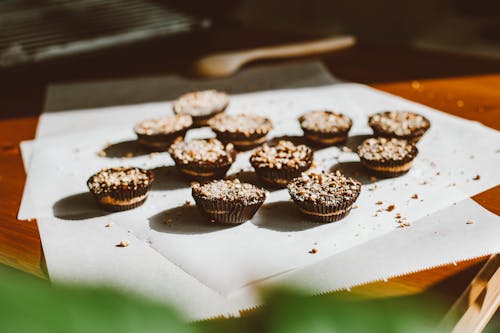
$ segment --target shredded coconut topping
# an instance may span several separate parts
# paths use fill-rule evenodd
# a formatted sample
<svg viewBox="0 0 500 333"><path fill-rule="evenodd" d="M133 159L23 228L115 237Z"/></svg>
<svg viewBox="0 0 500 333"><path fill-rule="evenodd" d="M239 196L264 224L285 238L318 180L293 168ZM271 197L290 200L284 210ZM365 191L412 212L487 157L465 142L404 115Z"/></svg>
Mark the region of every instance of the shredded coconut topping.
<svg viewBox="0 0 500 333"><path fill-rule="evenodd" d="M151 173L143 169L132 167L119 167L115 168L102 169L90 178L87 183L89 188L92 192L97 194L113 190L124 189L136 189L143 186L147 186L152 180Z"/></svg>
<svg viewBox="0 0 500 333"><path fill-rule="evenodd" d="M264 201L266 194L265 190L248 183L242 183L237 179L233 180L217 180L203 184L196 183L191 186L195 194L209 200L237 201L246 204L251 204Z"/></svg>
<svg viewBox="0 0 500 333"><path fill-rule="evenodd" d="M299 120L302 128L309 130L328 133L344 131L348 129L352 126L352 122L350 118L343 114L331 111L312 111L305 114L300 117Z"/></svg>
<svg viewBox="0 0 500 333"><path fill-rule="evenodd" d="M291 196L296 200L313 202L318 204L335 206L347 202L353 203L357 198L361 190L361 183L354 179L341 174L339 170L334 173L303 173L302 176L294 179L288 184L288 190Z"/></svg>
<svg viewBox="0 0 500 333"><path fill-rule="evenodd" d="M412 157L409 155L416 155L417 151L414 144L404 140L393 138L386 138L380 137L378 138L370 138L365 140L358 148L358 155L367 160L374 160L382 162L386 160L401 160L407 157Z"/></svg>
<svg viewBox="0 0 500 333"><path fill-rule="evenodd" d="M169 134L177 132L190 127L193 124L191 116L182 114L176 115L171 115L160 118L153 119L149 119L141 122L136 125L134 129L137 134L151 135L164 134Z"/></svg>
<svg viewBox="0 0 500 333"><path fill-rule="evenodd" d="M415 113L403 111L387 111L372 115L369 120L369 125L380 129L385 132L392 133L399 136L411 135L414 131L426 129L430 126L430 121L423 116Z"/></svg>
<svg viewBox="0 0 500 333"><path fill-rule="evenodd" d="M187 114L193 116L205 116L225 109L229 103L229 96L225 93L214 90L207 90L203 91L200 91L188 93L181 96L173 102L173 109L176 114Z"/></svg>
<svg viewBox="0 0 500 333"><path fill-rule="evenodd" d="M216 139L199 139L195 140L178 142L170 146L169 152L176 161L186 164L193 162L200 163L229 162L233 162L233 155L232 153L234 148L232 144L225 145Z"/></svg>
<svg viewBox="0 0 500 333"><path fill-rule="evenodd" d="M257 115L249 114L241 114L233 115L225 114L221 114L216 116L209 121L209 125L215 130L221 132L238 133L242 133L248 136L254 134L267 134L272 128L272 123L268 118Z"/></svg>
<svg viewBox="0 0 500 333"><path fill-rule="evenodd" d="M311 163L312 155L313 154L311 149L305 145L295 145L291 142L282 140L275 146L271 146L265 144L254 151L250 159L253 166L260 167L266 167L280 169L283 167L295 168L297 169L305 167Z"/></svg>

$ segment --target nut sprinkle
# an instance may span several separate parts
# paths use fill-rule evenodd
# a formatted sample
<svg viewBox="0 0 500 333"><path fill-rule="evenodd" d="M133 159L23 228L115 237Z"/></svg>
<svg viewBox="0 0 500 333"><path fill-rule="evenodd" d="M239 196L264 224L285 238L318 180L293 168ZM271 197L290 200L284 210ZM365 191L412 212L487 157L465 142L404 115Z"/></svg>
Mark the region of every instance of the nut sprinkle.
<svg viewBox="0 0 500 333"><path fill-rule="evenodd" d="M334 173L303 173L301 177L296 178L289 183L288 188L290 195L296 200L314 202L323 205L336 206L349 201L355 202L361 190L361 183L354 179L341 174L338 170Z"/></svg>
<svg viewBox="0 0 500 333"><path fill-rule="evenodd" d="M276 146L271 146L265 144L254 151L250 159L252 165L262 168L266 167L280 169L283 167L293 168L298 169L306 166L311 163L312 149L304 145L294 145L291 141L280 140Z"/></svg>
<svg viewBox="0 0 500 333"><path fill-rule="evenodd" d="M147 185L151 182L152 178L148 171L134 167L118 167L116 168L103 169L91 177L88 181L88 186L93 193L98 194L105 191L116 190L124 188L130 189L131 188L136 189L141 186Z"/></svg>
<svg viewBox="0 0 500 333"><path fill-rule="evenodd" d="M405 136L412 135L416 131L425 130L430 127L430 123L428 119L421 115L412 112L402 111L387 111L372 115L369 119L369 125L380 130L381 131L394 134L398 136Z"/></svg>
<svg viewBox="0 0 500 333"><path fill-rule="evenodd" d="M381 137L377 138L370 138L365 140L358 148L358 154L366 160L379 161L388 161L402 160L406 158L411 158L411 159L417 155L418 151L414 144L411 143L406 140L402 140L394 138L388 138Z"/></svg>
<svg viewBox="0 0 500 333"><path fill-rule="evenodd" d="M233 151L233 145L231 144L225 145L216 139L198 139L196 140L176 142L169 148L169 152L176 161L185 164L193 162L204 163L213 163L223 161L233 161L233 156L231 152Z"/></svg>
<svg viewBox="0 0 500 333"><path fill-rule="evenodd" d="M348 130L352 126L352 122L350 118L343 114L337 112L316 110L317 111L312 111L305 114L300 117L299 120L302 128L317 132L324 132L328 133L335 132L339 132Z"/></svg>
<svg viewBox="0 0 500 333"><path fill-rule="evenodd" d="M137 124L134 128L135 132L139 134L149 135L166 134L174 133L190 127L193 123L191 116L183 114L176 115L169 115L161 118L151 119L145 120Z"/></svg>
<svg viewBox="0 0 500 333"><path fill-rule="evenodd" d="M217 180L203 184L196 183L192 185L192 190L199 196L211 200L221 200L234 202L237 201L246 204L251 204L263 201L266 196L265 190L248 183L242 183L237 179L232 180Z"/></svg>
<svg viewBox="0 0 500 333"><path fill-rule="evenodd" d="M193 116L203 116L212 114L212 113L220 111L226 108L229 103L229 97L226 93L213 90L207 90L203 91L198 91L184 94L172 103L173 109L176 114L185 114Z"/></svg>
<svg viewBox="0 0 500 333"><path fill-rule="evenodd" d="M211 119L209 122L211 128L219 132L242 133L248 136L255 134L267 134L272 128L272 123L268 118L253 114L247 114L246 113L233 115L227 114L220 114Z"/></svg>

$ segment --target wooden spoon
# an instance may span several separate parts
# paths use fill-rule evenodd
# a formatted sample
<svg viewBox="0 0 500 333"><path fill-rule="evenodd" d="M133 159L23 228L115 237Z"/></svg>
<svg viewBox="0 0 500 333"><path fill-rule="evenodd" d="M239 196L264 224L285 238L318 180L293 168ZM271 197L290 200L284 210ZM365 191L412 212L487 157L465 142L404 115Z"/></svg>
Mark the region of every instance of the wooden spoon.
<svg viewBox="0 0 500 333"><path fill-rule="evenodd" d="M336 51L340 50L353 46L356 42L356 38L348 35L346 36L339 36L311 41L288 44L237 51L214 54L203 57L194 63L193 69L195 74L205 77L223 77L231 75L238 71L244 65L250 62L260 59L274 59L307 56Z"/></svg>

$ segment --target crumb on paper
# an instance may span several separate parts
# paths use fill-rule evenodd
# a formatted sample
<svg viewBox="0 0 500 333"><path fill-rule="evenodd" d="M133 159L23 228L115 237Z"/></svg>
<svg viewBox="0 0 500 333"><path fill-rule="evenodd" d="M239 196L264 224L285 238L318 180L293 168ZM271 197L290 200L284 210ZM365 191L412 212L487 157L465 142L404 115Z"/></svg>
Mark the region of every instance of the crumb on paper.
<svg viewBox="0 0 500 333"><path fill-rule="evenodd" d="M419 197L417 193L416 193L414 194L413 194L411 198L414 199L419 199Z"/></svg>
<svg viewBox="0 0 500 333"><path fill-rule="evenodd" d="M466 221L466 224L474 224L475 222L476 221L470 219Z"/></svg>
<svg viewBox="0 0 500 333"><path fill-rule="evenodd" d="M383 203L383 201L378 201L374 204L378 205L382 205Z"/></svg>
<svg viewBox="0 0 500 333"><path fill-rule="evenodd" d="M373 191L379 188L380 187L376 184L373 185L373 186L369 188L369 191Z"/></svg>
<svg viewBox="0 0 500 333"><path fill-rule="evenodd" d="M101 157L105 157L106 156L106 152L104 150L100 150L98 153L98 156Z"/></svg>
<svg viewBox="0 0 500 333"><path fill-rule="evenodd" d="M395 216L396 219L401 219L402 217L400 213L397 213Z"/></svg>
<svg viewBox="0 0 500 333"><path fill-rule="evenodd" d="M420 82L416 80L415 80L411 82L411 88L415 90L419 90L422 86Z"/></svg>
<svg viewBox="0 0 500 333"><path fill-rule="evenodd" d="M436 176L440 176L441 173L440 172L436 172L435 176L436 174Z"/></svg>
<svg viewBox="0 0 500 333"><path fill-rule="evenodd" d="M398 222L398 228L403 228L412 226L409 224L411 223L409 223L405 221L401 220L399 221Z"/></svg>
<svg viewBox="0 0 500 333"><path fill-rule="evenodd" d="M448 187L452 187L456 186L456 183L454 182L451 183L450 184L449 182Z"/></svg>
<svg viewBox="0 0 500 333"><path fill-rule="evenodd" d="M308 252L311 254L315 254L319 251L318 250L317 248L313 248Z"/></svg>
<svg viewBox="0 0 500 333"><path fill-rule="evenodd" d="M387 206L386 211L390 212L394 210L396 207L394 204L390 204L392 205Z"/></svg>
<svg viewBox="0 0 500 333"><path fill-rule="evenodd" d="M108 223L104 226L107 228L114 226L113 225L113 223Z"/></svg>
<svg viewBox="0 0 500 333"><path fill-rule="evenodd" d="M357 209L359 206L356 204L355 203L352 207L352 209Z"/></svg>
<svg viewBox="0 0 500 333"><path fill-rule="evenodd" d="M479 178L481 178L479 174L478 174L472 179L476 181L479 180L481 179Z"/></svg>
<svg viewBox="0 0 500 333"><path fill-rule="evenodd" d="M119 247L125 247L129 246L129 242L124 240L123 240L121 241L120 242L120 243L115 246Z"/></svg>
<svg viewBox="0 0 500 333"><path fill-rule="evenodd" d="M379 215L378 211L377 213L376 211L373 215L373 217L378 217Z"/></svg>
<svg viewBox="0 0 500 333"><path fill-rule="evenodd" d="M421 185L425 185L429 184L429 181L427 180L425 180L421 182Z"/></svg>

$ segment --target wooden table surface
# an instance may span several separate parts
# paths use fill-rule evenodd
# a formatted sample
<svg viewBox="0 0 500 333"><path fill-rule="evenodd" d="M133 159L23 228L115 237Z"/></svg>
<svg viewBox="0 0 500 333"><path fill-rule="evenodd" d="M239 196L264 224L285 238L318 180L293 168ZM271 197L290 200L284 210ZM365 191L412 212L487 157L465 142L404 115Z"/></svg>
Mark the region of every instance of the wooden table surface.
<svg viewBox="0 0 500 333"><path fill-rule="evenodd" d="M179 71L183 72L187 63L204 52L227 48L273 43L277 40L289 40L278 35L272 40L254 32L249 34L253 38L240 38L227 44L231 37L223 34L204 36L201 43L197 37L188 37L175 41L177 47L172 50L171 42L157 42L143 46L120 49L112 52L89 56L69 61L52 63L15 70L0 72L0 186L2 193L0 204L0 262L41 277L45 278L42 249L36 221L17 221L16 216L20 203L26 175L22 163L18 142L33 138L43 102L45 84L54 81L119 78L123 77L166 74ZM439 53L418 51L398 46L377 46L361 44L350 50L321 58L333 74L345 79L369 84L374 87L464 118L475 120L496 129L500 129L500 61L479 59ZM395 278L386 283L378 282L355 288L351 291L367 295L383 296L418 293L438 284L438 292L456 298L478 269L485 258L481 258ZM473 197L477 202L496 214L500 214L500 186ZM197 49L193 49L193 39L199 42Z"/></svg>

